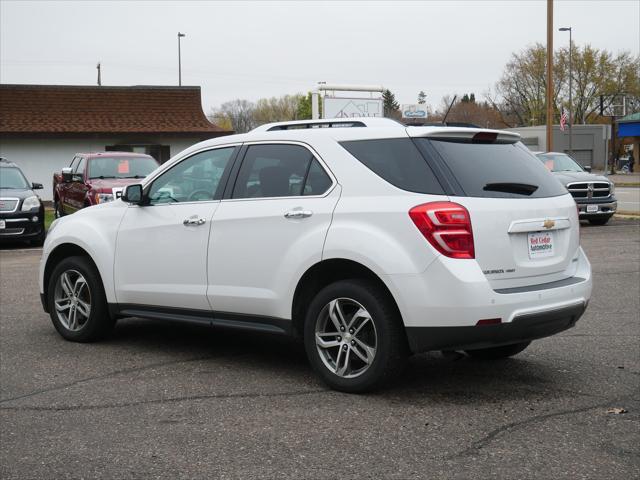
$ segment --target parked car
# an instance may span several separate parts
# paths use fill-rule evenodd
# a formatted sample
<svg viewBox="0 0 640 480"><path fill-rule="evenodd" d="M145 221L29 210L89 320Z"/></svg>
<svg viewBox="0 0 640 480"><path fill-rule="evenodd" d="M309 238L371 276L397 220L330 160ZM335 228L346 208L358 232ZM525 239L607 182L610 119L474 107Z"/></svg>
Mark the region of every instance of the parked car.
<svg viewBox="0 0 640 480"><path fill-rule="evenodd" d="M44 188L40 183L29 183L20 168L14 163L10 162L6 159L0 157L0 242L15 241L27 241L34 245L42 245L46 234L44 226L44 206L41 200L33 191Z"/></svg>
<svg viewBox="0 0 640 480"><path fill-rule="evenodd" d="M120 195L124 186L138 182L159 166L157 161L149 155L126 152L99 152L97 153L80 153L76 154L68 167L63 168L61 172L53 174L53 191L54 211L56 218L75 212L83 208L101 203L112 201Z"/></svg>
<svg viewBox="0 0 640 480"><path fill-rule="evenodd" d="M578 206L580 219L588 220L592 225L605 225L617 210L617 200L614 195L615 185L604 176L592 174L590 166L583 167L567 154L556 152L536 152L537 156L544 164L568 190L574 198Z"/></svg>
<svg viewBox="0 0 640 480"><path fill-rule="evenodd" d="M342 391L359 392L373 389L396 377L409 353L437 350L462 350L479 359L505 358L523 351L531 341L573 327L586 308L592 286L590 265L579 243L578 213L572 197L512 133L471 128L405 127L389 119L358 119L267 124L248 133L208 140L186 149L140 183L126 186L121 199L54 221L44 248L39 281L42 303L59 333L67 340L85 342L100 339L122 316L193 322L203 325L288 335L302 339L312 367L329 386Z"/></svg>

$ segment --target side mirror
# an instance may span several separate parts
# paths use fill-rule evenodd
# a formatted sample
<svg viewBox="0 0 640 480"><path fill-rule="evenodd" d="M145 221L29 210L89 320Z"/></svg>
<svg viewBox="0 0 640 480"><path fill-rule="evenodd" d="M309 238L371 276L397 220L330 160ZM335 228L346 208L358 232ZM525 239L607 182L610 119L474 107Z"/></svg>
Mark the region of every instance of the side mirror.
<svg viewBox="0 0 640 480"><path fill-rule="evenodd" d="M122 201L133 204L139 205L143 205L143 190L141 184L135 184L126 186L121 196Z"/></svg>
<svg viewBox="0 0 640 480"><path fill-rule="evenodd" d="M72 168L70 167L64 167L61 172L63 180L63 182L67 183L72 181L73 174L72 172Z"/></svg>
<svg viewBox="0 0 640 480"><path fill-rule="evenodd" d="M584 167L583 165L583 168L586 172L591 173L592 169L593 168L589 165L585 165Z"/></svg>
<svg viewBox="0 0 640 480"><path fill-rule="evenodd" d="M31 186L32 186L32 190L38 190L43 189L43 185L40 183L32 183Z"/></svg>

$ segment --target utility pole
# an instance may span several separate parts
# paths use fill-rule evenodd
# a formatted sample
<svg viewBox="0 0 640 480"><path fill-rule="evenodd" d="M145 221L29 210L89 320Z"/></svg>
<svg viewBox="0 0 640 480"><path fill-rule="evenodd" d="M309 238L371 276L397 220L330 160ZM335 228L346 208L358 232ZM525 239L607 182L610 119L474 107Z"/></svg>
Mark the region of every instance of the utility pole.
<svg viewBox="0 0 640 480"><path fill-rule="evenodd" d="M101 86L101 65L99 61L97 64L97 85L100 86Z"/></svg>
<svg viewBox="0 0 640 480"><path fill-rule="evenodd" d="M547 0L547 66L546 85L547 89L546 102L546 149L548 152L553 151L553 105L552 101L553 97L553 22L553 0Z"/></svg>
<svg viewBox="0 0 640 480"><path fill-rule="evenodd" d="M179 86L183 85L182 84L181 77L181 38L182 38L186 36L186 34L180 32L179 31L177 35L178 43L178 60L179 80Z"/></svg>
<svg viewBox="0 0 640 480"><path fill-rule="evenodd" d="M569 154L572 155L573 154L572 145L572 126L573 122L572 103L572 27L564 27L559 29L559 31L569 31L569 90Z"/></svg>

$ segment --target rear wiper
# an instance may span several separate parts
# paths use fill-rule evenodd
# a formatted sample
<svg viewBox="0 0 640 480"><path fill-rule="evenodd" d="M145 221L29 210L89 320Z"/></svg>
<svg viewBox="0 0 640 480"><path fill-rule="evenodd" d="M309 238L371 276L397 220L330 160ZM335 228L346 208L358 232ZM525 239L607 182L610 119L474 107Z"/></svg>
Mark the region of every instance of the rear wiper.
<svg viewBox="0 0 640 480"><path fill-rule="evenodd" d="M143 176L139 175L135 175L131 176L120 177L118 178L123 178L127 179L132 178L138 179L139 178L144 178Z"/></svg>
<svg viewBox="0 0 640 480"><path fill-rule="evenodd" d="M483 188L484 191L495 191L499 192L519 194L528 196L534 193L538 188L538 186L529 184L506 182L504 183L492 183L486 184Z"/></svg>
<svg viewBox="0 0 640 480"><path fill-rule="evenodd" d="M116 178L118 177L112 176L105 176L101 175L101 176L90 177L90 179L111 179Z"/></svg>

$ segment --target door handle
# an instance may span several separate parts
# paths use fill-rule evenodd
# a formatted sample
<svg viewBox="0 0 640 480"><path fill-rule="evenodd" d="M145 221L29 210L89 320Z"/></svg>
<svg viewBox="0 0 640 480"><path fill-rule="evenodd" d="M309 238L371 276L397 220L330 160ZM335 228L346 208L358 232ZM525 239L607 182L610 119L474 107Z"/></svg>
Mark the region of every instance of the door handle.
<svg viewBox="0 0 640 480"><path fill-rule="evenodd" d="M203 218L193 217L191 217L184 220L183 223L184 226L197 226L202 225L207 221Z"/></svg>
<svg viewBox="0 0 640 480"><path fill-rule="evenodd" d="M293 210L289 211L284 214L285 218L292 219L297 219L310 217L313 213L312 211L308 210Z"/></svg>

